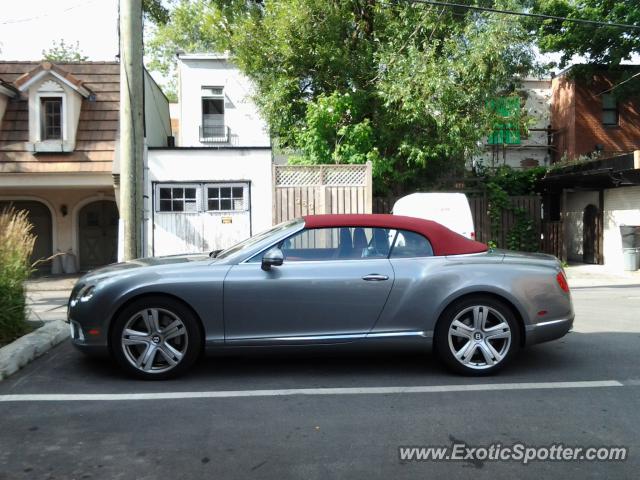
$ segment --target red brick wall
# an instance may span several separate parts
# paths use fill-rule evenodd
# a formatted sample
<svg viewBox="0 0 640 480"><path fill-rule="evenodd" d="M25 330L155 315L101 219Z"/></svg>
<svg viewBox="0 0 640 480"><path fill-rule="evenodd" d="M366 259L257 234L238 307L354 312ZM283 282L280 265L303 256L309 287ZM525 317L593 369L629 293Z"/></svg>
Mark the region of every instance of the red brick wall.
<svg viewBox="0 0 640 480"><path fill-rule="evenodd" d="M592 84L576 85L575 93L576 111L576 142L575 147L576 155L586 154L594 150L596 144L601 144L604 148L604 153L619 153L632 151L640 148L640 103L637 99L622 101L618 103L619 121L619 126L608 126L602 125L602 97L598 94L610 88L613 84L603 76L595 77Z"/></svg>
<svg viewBox="0 0 640 480"><path fill-rule="evenodd" d="M565 153L569 157L575 156L575 87L574 82L569 80L565 76L553 78L552 85L551 112L551 125L555 133L553 137L553 144L555 148L554 157L554 161L559 161Z"/></svg>
<svg viewBox="0 0 640 480"><path fill-rule="evenodd" d="M557 149L556 157L557 161L566 153L567 157L572 158L594 152L597 144L602 145L604 155L628 152L640 149L640 99L620 101L618 106L619 126L603 126L602 121L602 97L598 94L608 89L614 84L603 75L595 75L591 81L576 81L567 79L563 76L555 79L552 83L552 127L558 130L554 144Z"/></svg>

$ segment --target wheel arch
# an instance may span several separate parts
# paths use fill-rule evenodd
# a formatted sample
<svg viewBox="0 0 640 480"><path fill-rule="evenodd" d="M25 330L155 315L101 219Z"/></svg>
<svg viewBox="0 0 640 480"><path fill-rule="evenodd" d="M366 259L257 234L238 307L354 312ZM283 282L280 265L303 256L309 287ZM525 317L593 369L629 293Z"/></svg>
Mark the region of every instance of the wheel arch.
<svg viewBox="0 0 640 480"><path fill-rule="evenodd" d="M162 297L177 302L187 309L195 318L201 334L202 339L201 352L204 352L205 342L205 335L204 324L198 313L196 311L189 303L177 295L159 291L147 291L134 294L127 298L118 306L109 319L109 326L107 338L108 348L110 352L112 348L111 339L113 329L115 322L114 320L130 305L135 302L145 298Z"/></svg>

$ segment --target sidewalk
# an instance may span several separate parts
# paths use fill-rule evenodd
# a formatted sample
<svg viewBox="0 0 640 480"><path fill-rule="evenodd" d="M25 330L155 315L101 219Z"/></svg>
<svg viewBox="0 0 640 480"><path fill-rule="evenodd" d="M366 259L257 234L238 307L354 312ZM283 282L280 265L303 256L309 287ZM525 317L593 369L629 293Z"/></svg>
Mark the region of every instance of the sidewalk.
<svg viewBox="0 0 640 480"><path fill-rule="evenodd" d="M66 307L71 290L80 275L73 275L71 276L61 276L45 277L33 279L26 282L27 296L26 300L28 316L28 321L33 322L47 322L66 319Z"/></svg>
<svg viewBox="0 0 640 480"><path fill-rule="evenodd" d="M71 290L79 276L63 276L36 278L26 282L26 299L27 321L33 325L34 330L11 343L0 348L0 381L12 374L69 337L69 327L64 321L66 317L66 307Z"/></svg>
<svg viewBox="0 0 640 480"><path fill-rule="evenodd" d="M616 285L636 285L640 286L640 270L631 272L619 270L614 270L602 265L580 264L572 264L565 268L570 287L582 287Z"/></svg>

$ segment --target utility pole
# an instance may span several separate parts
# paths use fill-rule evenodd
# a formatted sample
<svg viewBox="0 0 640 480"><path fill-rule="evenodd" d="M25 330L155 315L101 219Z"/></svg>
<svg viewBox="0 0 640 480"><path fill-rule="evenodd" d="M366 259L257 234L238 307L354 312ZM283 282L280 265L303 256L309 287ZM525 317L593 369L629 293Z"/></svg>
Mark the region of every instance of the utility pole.
<svg viewBox="0 0 640 480"><path fill-rule="evenodd" d="M124 245L124 260L130 260L142 256L143 194L143 145L144 141L143 122L143 91L144 87L143 66L142 21L142 0L120 0L120 16L119 20L120 44L120 145L119 153L120 163L120 216L122 221Z"/></svg>

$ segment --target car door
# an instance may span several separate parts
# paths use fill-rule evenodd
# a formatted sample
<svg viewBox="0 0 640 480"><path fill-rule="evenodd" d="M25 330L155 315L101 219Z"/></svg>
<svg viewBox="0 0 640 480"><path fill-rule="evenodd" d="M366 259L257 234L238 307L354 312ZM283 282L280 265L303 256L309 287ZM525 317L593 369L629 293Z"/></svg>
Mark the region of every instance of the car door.
<svg viewBox="0 0 640 480"><path fill-rule="evenodd" d="M384 229L326 228L299 232L276 247L282 250L284 259L282 266L275 266L265 271L261 267L262 253L246 262L233 266L225 279L224 302L225 340L229 343L256 343L277 341L281 343L332 342L347 341L363 336L373 327L385 304L394 280L393 270L388 259L389 245L389 231Z"/></svg>

